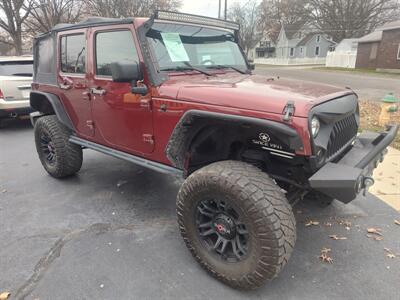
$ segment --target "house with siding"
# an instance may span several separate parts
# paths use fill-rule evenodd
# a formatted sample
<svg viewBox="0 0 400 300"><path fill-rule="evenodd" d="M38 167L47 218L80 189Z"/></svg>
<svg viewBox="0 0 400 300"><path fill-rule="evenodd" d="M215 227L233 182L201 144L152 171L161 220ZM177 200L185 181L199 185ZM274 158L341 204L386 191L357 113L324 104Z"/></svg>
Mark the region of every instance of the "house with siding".
<svg viewBox="0 0 400 300"><path fill-rule="evenodd" d="M398 21L390 22L379 28L378 28L373 32L363 37L358 40L357 56L356 61L356 68L365 68L376 69L379 71L385 71L400 72L400 20Z"/></svg>
<svg viewBox="0 0 400 300"><path fill-rule="evenodd" d="M253 48L249 50L248 57L248 59L252 60L262 58L270 58L275 57L275 44L269 37L265 36L264 36Z"/></svg>
<svg viewBox="0 0 400 300"><path fill-rule="evenodd" d="M309 24L299 23L298 24L288 25L282 25L276 44L276 58L283 61L287 60L290 65L291 61L301 63L324 63L327 53L334 48L335 42L330 39L328 35L315 29L317 28Z"/></svg>

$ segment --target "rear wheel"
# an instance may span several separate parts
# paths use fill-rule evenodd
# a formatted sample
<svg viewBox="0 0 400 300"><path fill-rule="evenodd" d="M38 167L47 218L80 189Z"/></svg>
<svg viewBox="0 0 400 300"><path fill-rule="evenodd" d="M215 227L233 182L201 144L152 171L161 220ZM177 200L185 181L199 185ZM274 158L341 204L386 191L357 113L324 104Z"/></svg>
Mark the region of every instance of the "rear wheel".
<svg viewBox="0 0 400 300"><path fill-rule="evenodd" d="M46 171L53 177L60 178L72 175L80 170L82 163L82 148L75 144L69 143L69 138L71 134L70 130L61 123L60 123L55 115L40 117L36 122L34 128L36 148L41 162Z"/></svg>
<svg viewBox="0 0 400 300"><path fill-rule="evenodd" d="M181 233L187 246L195 258L209 273L232 287L244 289L250 289L259 287L266 281L277 276L290 257L296 238L295 220L290 206L281 190L269 176L257 168L244 162L234 161L224 161L211 164L195 172L187 178L179 191L177 201L177 214Z"/></svg>

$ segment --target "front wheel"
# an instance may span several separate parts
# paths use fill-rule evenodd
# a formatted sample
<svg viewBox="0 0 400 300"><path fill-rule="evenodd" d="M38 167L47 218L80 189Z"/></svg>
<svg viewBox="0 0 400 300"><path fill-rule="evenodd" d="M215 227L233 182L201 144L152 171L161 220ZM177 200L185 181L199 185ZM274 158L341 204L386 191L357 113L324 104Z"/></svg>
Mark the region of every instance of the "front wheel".
<svg viewBox="0 0 400 300"><path fill-rule="evenodd" d="M180 231L189 250L202 267L212 275L234 288L251 289L259 287L266 281L276 277L287 262L293 249L296 238L295 220L291 207L281 190L271 178L256 167L240 161L224 161L211 164L195 172L189 176L180 189L177 199L177 212Z"/></svg>

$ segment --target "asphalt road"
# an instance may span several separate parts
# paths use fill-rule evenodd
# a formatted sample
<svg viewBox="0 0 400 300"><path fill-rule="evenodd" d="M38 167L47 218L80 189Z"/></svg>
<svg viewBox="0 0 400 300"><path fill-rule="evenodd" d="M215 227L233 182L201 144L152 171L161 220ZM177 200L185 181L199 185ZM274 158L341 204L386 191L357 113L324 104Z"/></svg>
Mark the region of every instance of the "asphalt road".
<svg viewBox="0 0 400 300"><path fill-rule="evenodd" d="M329 84L341 87L350 87L358 94L360 99L364 100L377 101L381 100L387 93L392 92L398 97L400 97L400 75L375 74L355 72L337 71L315 69L308 67L287 67L267 66L257 65L256 68L255 73L270 76L278 76L284 78L289 78L299 80L310 81L318 83Z"/></svg>
<svg viewBox="0 0 400 300"><path fill-rule="evenodd" d="M298 227L298 240L292 258L279 277L258 290L249 292L236 291L220 283L209 276L198 266L185 247L179 234L175 219L175 199L179 186L179 179L159 174L85 149L83 167L78 175L64 180L52 179L41 167L34 148L33 133L28 123L13 123L0 132L0 291L10 291L14 299L272 299L400 299L400 226L394 224L394 219L399 219L400 214L370 194L366 199L358 199L347 205L335 202L329 208L321 209L310 203L303 203L295 208ZM377 241L365 236L368 227L381 228L384 240ZM318 257L323 247L330 248L333 264L322 263ZM385 247L399 254L395 259L386 257ZM310 220L319 221L319 225L305 228L305 222ZM333 234L347 237L347 240L333 240L328 237ZM345 220L350 222L348 231L341 223Z"/></svg>

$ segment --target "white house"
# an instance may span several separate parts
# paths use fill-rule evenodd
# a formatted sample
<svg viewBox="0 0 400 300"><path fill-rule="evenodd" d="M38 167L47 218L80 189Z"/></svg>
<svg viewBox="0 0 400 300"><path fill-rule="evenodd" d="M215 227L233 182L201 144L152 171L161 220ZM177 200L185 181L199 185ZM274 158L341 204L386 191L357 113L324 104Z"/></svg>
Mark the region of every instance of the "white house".
<svg viewBox="0 0 400 300"><path fill-rule="evenodd" d="M284 25L282 26L277 40L275 52L275 59L255 59L255 63L280 64L284 65L299 64L325 64L325 59L328 51L334 49L335 43L329 37L329 36L315 29L315 27L309 24L299 23L298 24L288 25Z"/></svg>
<svg viewBox="0 0 400 300"><path fill-rule="evenodd" d="M343 39L336 47L334 51L328 53L326 59L326 67L332 67L351 68L355 68L357 53L358 39Z"/></svg>

